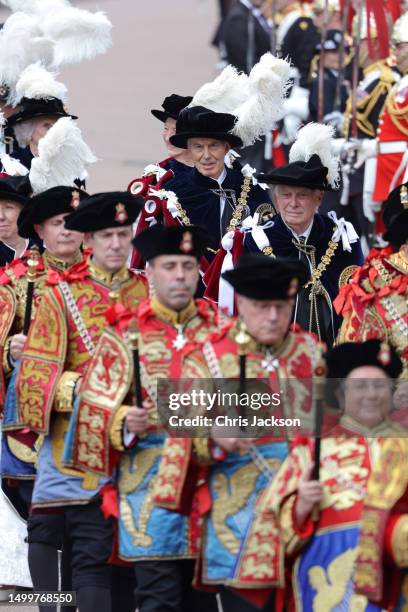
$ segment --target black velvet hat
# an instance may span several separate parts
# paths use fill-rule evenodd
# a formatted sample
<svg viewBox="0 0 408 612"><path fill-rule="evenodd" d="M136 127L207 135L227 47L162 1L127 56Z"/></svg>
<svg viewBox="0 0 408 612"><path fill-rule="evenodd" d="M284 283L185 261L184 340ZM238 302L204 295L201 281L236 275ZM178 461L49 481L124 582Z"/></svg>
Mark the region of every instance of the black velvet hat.
<svg viewBox="0 0 408 612"><path fill-rule="evenodd" d="M200 259L204 252L208 242L207 233L205 229L199 226L165 226L157 224L142 232L134 238L133 245L139 252L146 262L160 255L188 255Z"/></svg>
<svg viewBox="0 0 408 612"><path fill-rule="evenodd" d="M59 98L39 99L23 98L19 104L20 111L7 119L7 125L11 127L24 121L43 116L70 117L73 119L77 119L79 117L68 114L64 107L63 103Z"/></svg>
<svg viewBox="0 0 408 612"><path fill-rule="evenodd" d="M89 195L84 191L74 187L58 186L52 188L32 197L22 210L17 220L19 235L24 238L38 238L33 225L39 224L46 220L58 215L66 213L70 213L78 207Z"/></svg>
<svg viewBox="0 0 408 612"><path fill-rule="evenodd" d="M181 111L176 126L176 134L170 137L170 142L175 146L181 148L187 148L187 143L189 138L210 138L228 142L233 147L241 147L243 144L240 138L230 133L238 119L233 115L225 113L218 113L201 106L195 107L188 107Z"/></svg>
<svg viewBox="0 0 408 612"><path fill-rule="evenodd" d="M393 348L387 344L377 339L373 339L360 343L348 342L340 344L327 353L325 357L327 368L327 378L325 395L327 404L332 407L338 407L338 401L335 393L339 386L342 380L346 378L354 369L365 366L375 366L381 369L391 378L397 378L402 371L402 364L401 360Z"/></svg>
<svg viewBox="0 0 408 612"><path fill-rule="evenodd" d="M27 204L29 196L31 192L31 185L28 176L9 176L5 174L0 174L0 200L9 200L23 205Z"/></svg>
<svg viewBox="0 0 408 612"><path fill-rule="evenodd" d="M78 206L76 210L65 219L65 227L68 229L83 232L92 232L108 228L129 226L133 224L139 214L144 203L144 198L132 196L129 192L104 192L90 196Z"/></svg>
<svg viewBox="0 0 408 612"><path fill-rule="evenodd" d="M166 97L161 105L164 110L152 109L151 114L158 119L164 123L169 117L177 120L181 111L190 104L193 98L190 96L181 96L176 94L172 94Z"/></svg>
<svg viewBox="0 0 408 612"><path fill-rule="evenodd" d="M304 263L295 259L277 258L271 258L259 253L245 254L240 258L235 269L226 272L221 276L232 285L238 294L258 300L285 300L295 296L300 288L310 279L310 272Z"/></svg>
<svg viewBox="0 0 408 612"><path fill-rule="evenodd" d="M387 200L384 205L383 214L383 221L386 228L383 238L399 249L401 245L405 243L408 239L408 182L393 190L389 195Z"/></svg>
<svg viewBox="0 0 408 612"><path fill-rule="evenodd" d="M260 183L266 183L274 185L284 185L309 188L327 191L335 191L327 181L328 168L323 165L318 155L313 154L307 162L292 162L285 166L279 167L273 170L268 174L260 174L256 176Z"/></svg>

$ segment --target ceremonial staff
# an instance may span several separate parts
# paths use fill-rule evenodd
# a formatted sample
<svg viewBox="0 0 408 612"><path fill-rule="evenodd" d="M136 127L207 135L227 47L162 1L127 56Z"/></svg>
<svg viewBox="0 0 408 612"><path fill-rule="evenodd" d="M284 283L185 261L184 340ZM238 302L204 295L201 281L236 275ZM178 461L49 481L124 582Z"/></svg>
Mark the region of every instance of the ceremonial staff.
<svg viewBox="0 0 408 612"><path fill-rule="evenodd" d="M324 47L327 33L328 17L328 0L325 0L323 18L323 24L321 34L320 46L319 67L318 94L318 122L322 123L324 115L324 65L325 49Z"/></svg>
<svg viewBox="0 0 408 612"><path fill-rule="evenodd" d="M142 407L142 393L141 374L140 370L139 349L139 331L136 319L132 319L130 323L129 330L129 337L131 345L132 351L133 362L134 370L134 378L133 383L134 393L136 401L136 405L140 408Z"/></svg>
<svg viewBox="0 0 408 612"><path fill-rule="evenodd" d="M245 325L241 320L239 330L236 336L235 340L238 346L238 350L240 367L240 378L239 389L240 395L244 394L246 390L246 357L250 340L251 339L246 329Z"/></svg>
<svg viewBox="0 0 408 612"><path fill-rule="evenodd" d="M342 17L342 36L339 54L339 68L335 94L334 105L334 110L341 111L341 88L344 80L345 68L344 64L345 56L345 38L348 20L350 0L344 0L343 12Z"/></svg>
<svg viewBox="0 0 408 612"><path fill-rule="evenodd" d="M39 263L39 251L38 247L34 245L29 252L29 257L27 263L28 267L27 274L28 285L27 283L26 303L24 317L23 330L23 334L27 336L29 329L31 321L32 309L34 290L34 285L36 278L36 274Z"/></svg>
<svg viewBox="0 0 408 612"><path fill-rule="evenodd" d="M311 477L311 480L320 480L320 466L321 444L321 436L323 417L323 404L324 396L326 367L324 362L320 362L316 367L314 371L313 388L313 392L315 403L315 414L314 437L315 442L314 451L314 464Z"/></svg>
<svg viewBox="0 0 408 612"><path fill-rule="evenodd" d="M364 1L360 0L357 16L357 33L355 39L352 78L352 106L351 129L351 136L356 139L358 135L357 116L357 90L359 78L359 62L361 42L361 33Z"/></svg>

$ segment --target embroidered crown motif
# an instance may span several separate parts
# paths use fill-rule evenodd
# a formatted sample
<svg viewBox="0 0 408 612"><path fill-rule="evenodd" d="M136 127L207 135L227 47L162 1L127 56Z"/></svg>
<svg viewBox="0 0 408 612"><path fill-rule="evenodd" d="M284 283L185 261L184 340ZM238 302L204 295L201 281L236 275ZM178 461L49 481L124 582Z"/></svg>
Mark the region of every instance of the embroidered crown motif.
<svg viewBox="0 0 408 612"><path fill-rule="evenodd" d="M388 365L390 363L391 357L390 347L386 343L382 342L377 356L378 362L382 364L384 367Z"/></svg>
<svg viewBox="0 0 408 612"><path fill-rule="evenodd" d="M193 249L193 237L191 232L187 231L183 233L182 240L180 243L179 248L182 252L186 253L190 253Z"/></svg>
<svg viewBox="0 0 408 612"><path fill-rule="evenodd" d="M71 198L70 206L75 210L77 209L80 204L80 195L78 191L77 190L73 190L71 196L72 194L72 200Z"/></svg>
<svg viewBox="0 0 408 612"><path fill-rule="evenodd" d="M119 223L123 223L128 219L128 215L126 211L125 205L123 203L119 202L120 203L117 203L115 209L116 207L115 221Z"/></svg>

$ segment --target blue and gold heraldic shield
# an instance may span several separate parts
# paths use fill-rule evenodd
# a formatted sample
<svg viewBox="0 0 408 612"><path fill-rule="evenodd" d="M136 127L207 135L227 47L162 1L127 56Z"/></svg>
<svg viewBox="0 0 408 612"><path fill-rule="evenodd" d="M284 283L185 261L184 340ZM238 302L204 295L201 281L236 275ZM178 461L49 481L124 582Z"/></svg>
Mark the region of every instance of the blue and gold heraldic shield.
<svg viewBox="0 0 408 612"><path fill-rule="evenodd" d="M16 440L12 439L10 441L13 445L13 449L11 449L6 435L3 435L1 443L1 473L3 477L30 478L34 478L36 471L35 465L36 459L36 451L25 446ZM8 386L4 408L3 419L3 429L12 428L18 423L18 408L16 392L16 383L19 372L19 361L12 373Z"/></svg>
<svg viewBox="0 0 408 612"><path fill-rule="evenodd" d="M296 609L299 612L381 612L382 608L368 601L366 597L353 593L353 575L359 536L359 525L351 526L335 528L317 533L295 564L294 571L293 585Z"/></svg>
<svg viewBox="0 0 408 612"><path fill-rule="evenodd" d="M186 558L194 557L190 550L190 523L187 516L155 506L153 502L153 491L158 470L166 434L159 432L150 434L138 441L135 448L123 455L120 463L118 484L119 494L119 556L126 560Z"/></svg>
<svg viewBox="0 0 408 612"><path fill-rule="evenodd" d="M241 546L251 521L256 501L260 493L264 490L278 470L288 453L288 448L286 442L259 443L255 447L256 454L261 455L261 461L254 461L253 455L247 452L242 454L238 452L229 453L225 460L211 468L210 487L212 502L212 508L206 520L204 529L203 558L203 581L208 584L216 584L221 582L227 584L234 581L235 569L238 564Z"/></svg>

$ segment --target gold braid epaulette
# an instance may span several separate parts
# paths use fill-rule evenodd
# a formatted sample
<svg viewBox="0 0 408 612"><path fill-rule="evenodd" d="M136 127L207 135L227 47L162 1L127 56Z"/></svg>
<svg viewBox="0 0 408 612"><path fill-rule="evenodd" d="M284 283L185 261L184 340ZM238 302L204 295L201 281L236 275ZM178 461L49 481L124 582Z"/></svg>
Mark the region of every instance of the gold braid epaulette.
<svg viewBox="0 0 408 612"><path fill-rule="evenodd" d="M397 106L396 101L396 94L398 93L398 89L394 88L391 92L387 99L385 106L390 116L391 120L400 132L406 136L408 136L407 118L408 116L408 96L406 97L407 103L404 107ZM403 121L405 121L405 126L403 122Z"/></svg>
<svg viewBox="0 0 408 612"><path fill-rule="evenodd" d="M380 61L370 66L365 75L365 79L374 69L379 69L378 81L374 88L360 101L357 102L357 125L360 131L370 137L375 138L377 126L373 125L369 118L371 113L381 96L388 96L390 92L395 81L394 74L391 68L386 62ZM344 119L344 131L347 138L349 137L351 118L351 110L352 100L350 96L347 102Z"/></svg>

